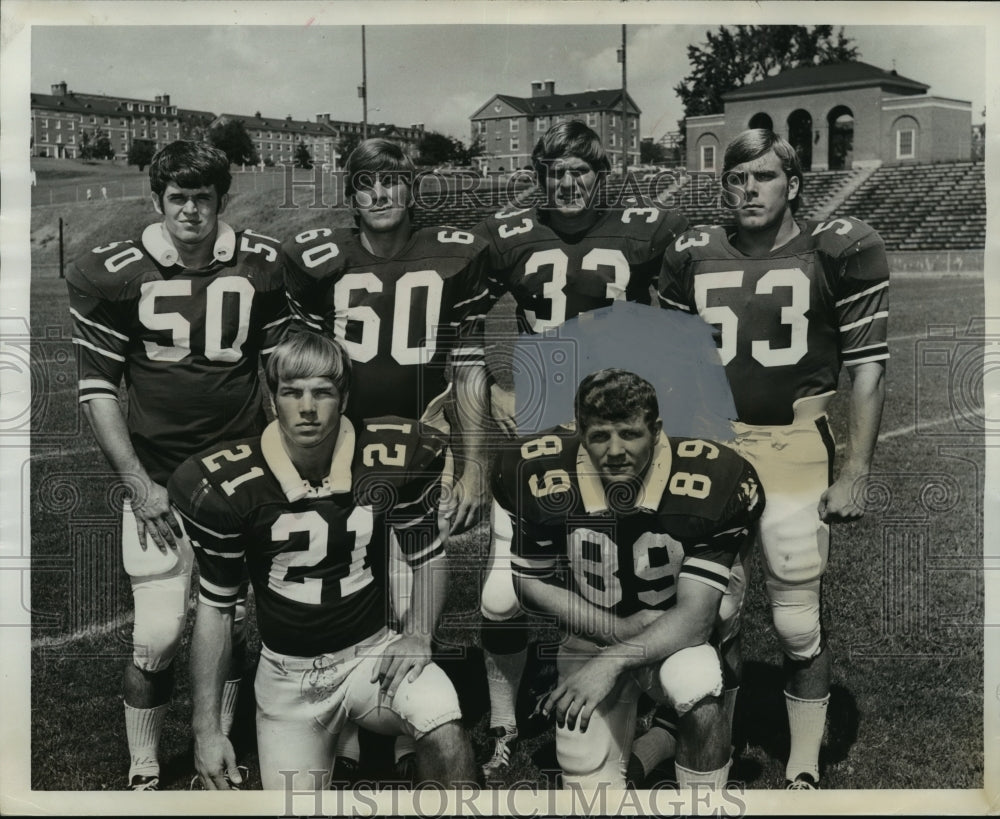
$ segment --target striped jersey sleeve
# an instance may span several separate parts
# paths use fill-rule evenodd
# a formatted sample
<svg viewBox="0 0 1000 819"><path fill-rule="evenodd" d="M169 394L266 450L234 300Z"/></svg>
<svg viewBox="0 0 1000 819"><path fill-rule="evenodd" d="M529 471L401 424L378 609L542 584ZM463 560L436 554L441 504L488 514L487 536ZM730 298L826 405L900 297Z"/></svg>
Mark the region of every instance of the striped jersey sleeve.
<svg viewBox="0 0 1000 819"><path fill-rule="evenodd" d="M244 574L245 539L239 519L229 504L203 473L199 457L191 457L178 468L167 483L171 501L180 514L199 566L199 601L219 609L235 606Z"/></svg>
<svg viewBox="0 0 1000 819"><path fill-rule="evenodd" d="M451 326L457 335L457 342L450 352L450 361L453 366L485 366L485 323L487 314L495 302L489 285L489 252L485 245L462 274L463 285L452 308Z"/></svg>
<svg viewBox="0 0 1000 819"><path fill-rule="evenodd" d="M844 363L849 366L888 359L889 272L883 245L879 242L863 249L846 260L835 296L835 306L841 343L841 352Z"/></svg>
<svg viewBox="0 0 1000 819"><path fill-rule="evenodd" d="M92 283L78 263L69 267L67 275L70 311L73 328L72 340L77 354L79 374L79 401L83 402L102 397L117 399L119 386L125 369L129 343L128 324L121 303L105 298L96 285Z"/></svg>

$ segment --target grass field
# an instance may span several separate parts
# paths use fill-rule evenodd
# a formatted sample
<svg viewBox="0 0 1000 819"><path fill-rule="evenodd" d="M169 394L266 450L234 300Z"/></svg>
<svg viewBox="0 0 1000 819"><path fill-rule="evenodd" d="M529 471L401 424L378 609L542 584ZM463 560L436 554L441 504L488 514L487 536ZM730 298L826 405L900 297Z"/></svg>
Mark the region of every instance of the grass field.
<svg viewBox="0 0 1000 819"><path fill-rule="evenodd" d="M982 337L975 320L984 313L982 278L936 279L901 278L893 284L888 395L866 519L836 528L825 586L825 618L835 659L834 684L822 761L824 788L981 788L983 783L982 416ZM34 274L31 288L32 400L31 522L32 528L32 784L35 789L97 790L122 788L127 760L120 692L121 667L130 653L130 592L119 565L116 518L109 502L121 492L78 411L65 289L51 268L54 209L35 208L32 229ZM745 677L738 708L734 777L754 788L780 788L788 742L780 682L781 659L770 626L756 560L744 621ZM488 726L485 684L478 646L478 591L489 541L485 526L454 540L449 552L457 575L441 635L445 643L462 648L462 656L444 663L462 691L464 711L477 746L483 746ZM175 701L162 739L163 787L187 789L193 774L189 728L190 700L184 639ZM66 219L87 219L87 231L73 230L75 252L126 234L150 219L134 217L135 203L79 205ZM278 236L340 216L344 211L269 211L266 203L234 199L230 219ZM530 731L517 748L509 780L545 783L554 754L551 730ZM234 738L242 761L251 767L251 786L258 785L249 685ZM511 328L510 304L500 303L490 329L502 338ZM843 397L832 408L835 432L845 438ZM373 776L385 761L375 748ZM493 353L503 362L503 343Z"/></svg>

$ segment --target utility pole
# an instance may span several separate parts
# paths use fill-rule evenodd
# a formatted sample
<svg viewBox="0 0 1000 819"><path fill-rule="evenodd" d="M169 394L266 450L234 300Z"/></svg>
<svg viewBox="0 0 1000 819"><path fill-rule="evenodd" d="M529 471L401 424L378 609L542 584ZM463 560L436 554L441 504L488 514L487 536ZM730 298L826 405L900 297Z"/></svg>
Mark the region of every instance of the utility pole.
<svg viewBox="0 0 1000 819"><path fill-rule="evenodd" d="M628 122L627 99L627 66L626 43L626 26L624 23L621 28L621 45L617 55L622 66L622 127L621 131L622 137L622 167L623 179L628 172Z"/></svg>
<svg viewBox="0 0 1000 819"><path fill-rule="evenodd" d="M367 89L366 66L366 43L365 26L361 25L362 47L362 83L358 88L358 93L363 102L362 139L367 139L368 116L367 109Z"/></svg>

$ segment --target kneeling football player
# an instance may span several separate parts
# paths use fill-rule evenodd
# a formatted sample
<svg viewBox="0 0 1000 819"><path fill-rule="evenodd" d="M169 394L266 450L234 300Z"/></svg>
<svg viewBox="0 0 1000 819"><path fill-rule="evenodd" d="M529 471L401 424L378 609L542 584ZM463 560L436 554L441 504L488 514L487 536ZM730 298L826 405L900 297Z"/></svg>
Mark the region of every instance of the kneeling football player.
<svg viewBox="0 0 1000 819"><path fill-rule="evenodd" d="M576 422L521 441L498 460L493 482L495 498L512 516L515 585L524 608L554 617L564 635L557 658L558 684L541 705L543 712L556 714L556 751L565 786L623 788L634 728L640 691L673 706L679 717L675 767L680 787L699 785L721 789L727 781L731 753L729 724L722 702L722 670L713 635L732 563L765 503L754 469L731 449L707 440L665 437L654 387L631 372L609 368L585 377L576 394Z"/></svg>
<svg viewBox="0 0 1000 819"><path fill-rule="evenodd" d="M187 460L170 479L170 492L188 531L201 570L200 597L192 648L195 765L207 789L224 789L240 780L231 746L218 725L218 703L230 647L229 628L242 565L246 564L256 595L258 627L263 644L255 684L259 757L263 788L322 789L328 787L337 734L348 719L381 734L411 736L416 742L418 778L443 784L474 781L475 772L456 693L445 673L431 661L431 638L448 586L436 505L445 447L440 435L416 421L393 416L365 420L356 428L343 413L348 397L350 358L338 342L304 331L277 346L265 373L277 416L260 437L227 443ZM393 532L413 570L413 602L398 634L387 628L388 543Z"/></svg>

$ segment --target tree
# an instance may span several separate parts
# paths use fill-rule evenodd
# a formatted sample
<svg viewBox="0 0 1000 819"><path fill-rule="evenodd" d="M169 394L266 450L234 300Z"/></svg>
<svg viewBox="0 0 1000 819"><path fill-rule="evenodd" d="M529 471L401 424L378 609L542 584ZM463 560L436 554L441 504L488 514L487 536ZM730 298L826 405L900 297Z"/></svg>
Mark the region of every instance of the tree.
<svg viewBox="0 0 1000 819"><path fill-rule="evenodd" d="M252 165L259 163L259 156L251 138L243 122L234 119L212 128L209 134L209 138L212 144L224 152L231 163L237 165L248 164Z"/></svg>
<svg viewBox="0 0 1000 819"><path fill-rule="evenodd" d="M296 167L310 169L313 167L312 156L303 141L300 141L297 146L294 157Z"/></svg>
<svg viewBox="0 0 1000 819"><path fill-rule="evenodd" d="M114 153L109 136L98 127L91 138L85 130L81 136L81 149L80 156L84 159L92 158L97 159L110 159L114 158ZM85 145L87 153L85 154Z"/></svg>
<svg viewBox="0 0 1000 819"><path fill-rule="evenodd" d="M844 34L842 27L835 31L833 26L740 26L720 26L716 33L706 32L707 43L688 46L688 56L692 70L674 89L682 101L685 117L721 113L724 109L722 94L789 69L855 60L860 56L858 50ZM685 132L685 120L680 120L679 125L683 139Z"/></svg>
<svg viewBox="0 0 1000 819"><path fill-rule="evenodd" d="M430 166L436 166L460 157L460 153L465 149L461 142L438 132L427 131L418 143L418 164Z"/></svg>
<svg viewBox="0 0 1000 819"><path fill-rule="evenodd" d="M92 157L91 137L88 131L82 128L80 139L79 155L80 159L87 160L91 159Z"/></svg>
<svg viewBox="0 0 1000 819"><path fill-rule="evenodd" d="M652 164L655 165L666 163L671 158L665 148L660 144L651 140L642 140L640 143L640 163L646 165Z"/></svg>
<svg viewBox="0 0 1000 819"><path fill-rule="evenodd" d="M152 140L134 139L129 148L127 156L127 163L130 165L137 165L141 173L148 164L149 164L155 153L155 144Z"/></svg>
<svg viewBox="0 0 1000 819"><path fill-rule="evenodd" d="M337 151L340 156L339 164L342 169L349 156L358 145L361 139L359 134L344 131L340 134L337 144Z"/></svg>

